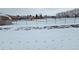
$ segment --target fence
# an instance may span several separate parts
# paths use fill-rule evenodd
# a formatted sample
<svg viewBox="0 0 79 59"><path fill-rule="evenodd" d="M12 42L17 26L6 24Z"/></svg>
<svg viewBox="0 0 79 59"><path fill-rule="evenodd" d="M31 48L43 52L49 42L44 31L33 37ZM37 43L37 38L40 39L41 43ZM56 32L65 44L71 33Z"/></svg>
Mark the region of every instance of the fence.
<svg viewBox="0 0 79 59"><path fill-rule="evenodd" d="M36 25L34 24L38 25L41 24L39 25L44 24L42 25L46 24L44 25L51 24L52 25L59 24L57 25L62 24L78 24L79 22L79 18L64 18L54 19L51 18L47 19L36 19L32 21L25 21L27 20L18 21L17 24L21 24L22 26L22 24L31 25Z"/></svg>

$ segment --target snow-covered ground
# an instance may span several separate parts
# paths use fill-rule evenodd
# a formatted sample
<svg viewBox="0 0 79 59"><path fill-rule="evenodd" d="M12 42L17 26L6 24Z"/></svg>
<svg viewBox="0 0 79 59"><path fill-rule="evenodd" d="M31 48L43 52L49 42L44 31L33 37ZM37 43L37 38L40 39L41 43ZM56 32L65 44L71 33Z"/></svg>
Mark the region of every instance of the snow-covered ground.
<svg viewBox="0 0 79 59"><path fill-rule="evenodd" d="M16 31L17 28L33 27L42 27L46 26L59 25L74 24L74 19L67 19L66 24L63 19L57 19L55 24L55 22L54 18L52 21L52 19L48 19L46 22L46 20L36 21L37 20L33 21L23 21L25 20L14 22L14 25L12 25L0 26L0 28L4 28L6 29L1 29L0 32L0 49L2 50L11 49L15 50L17 49L22 50L20 49L24 50L23 49L27 50L25 49L29 50L44 49L46 50L51 49L79 49L79 28L70 28L54 29L48 29L50 30L46 29L43 29L39 30L41 29L33 30L35 29L29 30L22 30L24 29L18 30ZM75 24L78 24L79 22L78 18L79 19L78 17L75 22Z"/></svg>

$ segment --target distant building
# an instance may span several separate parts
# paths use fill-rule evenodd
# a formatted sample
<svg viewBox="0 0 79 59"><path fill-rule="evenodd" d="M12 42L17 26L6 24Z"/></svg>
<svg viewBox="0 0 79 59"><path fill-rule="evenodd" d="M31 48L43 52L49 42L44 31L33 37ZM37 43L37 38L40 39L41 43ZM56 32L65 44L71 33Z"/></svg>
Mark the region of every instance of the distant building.
<svg viewBox="0 0 79 59"><path fill-rule="evenodd" d="M0 14L0 25L8 25L12 24L12 20L10 16L9 18L9 16L4 14Z"/></svg>

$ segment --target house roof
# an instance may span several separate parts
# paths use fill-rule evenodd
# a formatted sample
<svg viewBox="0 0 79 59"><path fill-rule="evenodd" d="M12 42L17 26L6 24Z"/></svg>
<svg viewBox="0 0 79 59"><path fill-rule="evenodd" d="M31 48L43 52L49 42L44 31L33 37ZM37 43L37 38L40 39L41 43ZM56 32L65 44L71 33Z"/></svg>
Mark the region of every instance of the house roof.
<svg viewBox="0 0 79 59"><path fill-rule="evenodd" d="M0 16L4 16L9 18L9 20L11 20L13 19L6 14L4 14L0 13Z"/></svg>

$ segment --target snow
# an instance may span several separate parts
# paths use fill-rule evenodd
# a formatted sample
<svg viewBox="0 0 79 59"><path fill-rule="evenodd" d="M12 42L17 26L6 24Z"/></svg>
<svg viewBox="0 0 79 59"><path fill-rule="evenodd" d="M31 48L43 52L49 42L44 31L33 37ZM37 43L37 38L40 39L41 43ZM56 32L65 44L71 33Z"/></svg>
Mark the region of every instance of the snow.
<svg viewBox="0 0 79 59"><path fill-rule="evenodd" d="M54 23L56 22L52 22L55 20L48 19L46 23L46 20L36 21L37 20L33 21L23 21L25 20L14 22L14 25L12 25L0 26L0 28L11 28L7 30L0 30L0 49L3 50L38 50L36 49L41 50L39 49L46 50L62 50L60 49L67 50L72 49L72 50L76 49L77 51L79 48L79 28L70 28L54 29L48 29L50 30L46 29L43 29L39 30L41 29L36 30L32 29L33 30L23 30L23 29L16 31L17 28L32 27L38 27L36 26L40 27L47 26L55 25L60 25L64 24L64 25L68 24L68 25L70 24L74 24L74 19L67 19L67 23L65 24L64 21L63 19L59 20L58 18L56 24ZM78 24L79 20L77 18L75 24Z"/></svg>
<svg viewBox="0 0 79 59"><path fill-rule="evenodd" d="M23 31L1 31L0 34L1 38L0 36L1 39L0 40L0 49L79 49L79 28L75 29L77 28L72 29L72 28L68 29L56 29L52 30L54 29L50 30L37 30Z"/></svg>

